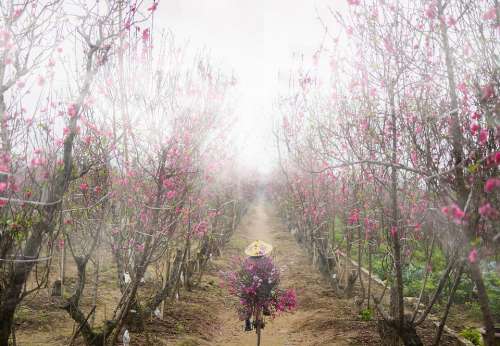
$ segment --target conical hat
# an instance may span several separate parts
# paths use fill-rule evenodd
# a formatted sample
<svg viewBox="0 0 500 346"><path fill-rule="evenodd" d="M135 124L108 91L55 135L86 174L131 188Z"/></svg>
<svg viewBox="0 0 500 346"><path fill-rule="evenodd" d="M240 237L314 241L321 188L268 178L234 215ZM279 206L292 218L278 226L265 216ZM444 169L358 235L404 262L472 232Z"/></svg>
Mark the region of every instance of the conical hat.
<svg viewBox="0 0 500 346"><path fill-rule="evenodd" d="M245 254L252 257L261 256L269 254L272 250L273 246L260 240L259 240L252 242L245 250Z"/></svg>

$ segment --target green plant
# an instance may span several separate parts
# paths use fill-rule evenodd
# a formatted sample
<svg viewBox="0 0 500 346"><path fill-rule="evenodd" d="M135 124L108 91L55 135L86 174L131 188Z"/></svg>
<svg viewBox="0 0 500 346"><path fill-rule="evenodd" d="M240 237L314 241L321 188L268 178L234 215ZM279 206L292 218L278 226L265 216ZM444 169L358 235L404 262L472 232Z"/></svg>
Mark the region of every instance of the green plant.
<svg viewBox="0 0 500 346"><path fill-rule="evenodd" d="M500 321L500 275L491 270L485 274L485 284L487 288L488 294L490 301L490 305L492 312L497 320Z"/></svg>
<svg viewBox="0 0 500 346"><path fill-rule="evenodd" d="M470 341L475 345L479 346L483 345L482 339L480 331L476 328L467 328L463 330L459 333L459 335Z"/></svg>
<svg viewBox="0 0 500 346"><path fill-rule="evenodd" d="M185 332L185 328L183 324L179 322L177 322L175 327L176 331L176 332L181 334Z"/></svg>
<svg viewBox="0 0 500 346"><path fill-rule="evenodd" d="M467 302L472 301L474 298L472 293L474 290L474 284L468 275L464 275L458 287L454 297L454 302L459 304L463 304Z"/></svg>
<svg viewBox="0 0 500 346"><path fill-rule="evenodd" d="M361 320L366 321L371 321L373 318L373 310L368 308L366 309L361 310L360 315Z"/></svg>
<svg viewBox="0 0 500 346"><path fill-rule="evenodd" d="M464 305L465 315L473 320L480 320L482 316L482 313L479 305L477 301L474 301L470 302L466 302Z"/></svg>

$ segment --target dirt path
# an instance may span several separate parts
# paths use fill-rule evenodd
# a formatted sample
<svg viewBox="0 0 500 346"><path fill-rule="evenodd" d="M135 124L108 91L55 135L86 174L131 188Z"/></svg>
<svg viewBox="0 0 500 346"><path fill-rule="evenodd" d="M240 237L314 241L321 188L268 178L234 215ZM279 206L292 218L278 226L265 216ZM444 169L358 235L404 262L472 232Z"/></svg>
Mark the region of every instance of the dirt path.
<svg viewBox="0 0 500 346"><path fill-rule="evenodd" d="M243 322L238 320L236 310L237 300L218 284L221 271L234 270L231 259L235 256L242 256L244 248L254 240L260 239L274 245L277 264L282 268L282 287L295 289L298 297L298 309L293 313L266 320L266 327L263 331L262 346L299 345L303 346L322 345L381 345L375 321L362 322L356 314L353 301L336 297L333 292L281 221L272 205L260 198L249 209L237 231L225 248L222 255L211 262L201 285L190 291L182 290L179 299L168 303L164 319L146 318L146 330L141 333L132 333L132 346L165 346L169 345L184 346L256 346L256 333L243 331ZM67 345L73 331L73 323L63 311L51 302L47 289L31 296L18 310L16 325L18 345L36 346L49 345ZM116 270L109 264L103 268L102 284L100 288L99 308L106 313L106 308L115 306L114 298L119 297L119 292L114 284ZM434 328L429 321L418 330L421 336L425 334L424 345L432 345ZM90 294L83 302L88 312L91 305ZM442 345L455 345L453 341ZM78 340L77 345L83 345L82 340Z"/></svg>
<svg viewBox="0 0 500 346"><path fill-rule="evenodd" d="M352 311L350 302L335 297L330 289L322 279L317 269L312 266L309 259L299 247L291 235L276 215L271 205L263 200L259 200L251 206L232 242L231 248L223 257L230 256L241 250L251 241L261 239L274 245L278 265L283 269L282 280L283 287L293 287L297 292L299 308L292 314L288 314L266 321L266 327L263 332L262 345L376 345L380 344L374 322L361 322ZM254 332L243 332L243 322L237 320L234 299L228 296L223 306L220 310L221 330L210 345L256 345L256 337Z"/></svg>
<svg viewBox="0 0 500 346"><path fill-rule="evenodd" d="M297 293L299 308L293 313L280 316L274 320L268 319L262 337L261 346L302 345L380 345L374 322L362 322L351 310L351 302L333 297L332 291L322 279L317 269L312 266L309 259L299 247L276 214L272 206L262 199L255 202L244 217L237 231L225 248L222 255L213 261L200 286L190 291L182 290L179 299L168 304L164 320L152 317L145 320L146 330L141 333L132 333L131 345L138 346L142 345L211 346L239 346L256 345L256 336L254 332L243 332L243 322L238 320L236 310L237 300L218 284L221 271L233 270L231 258L243 255L244 248L253 240L260 239L274 245L277 264L282 268L282 284L283 288L294 287ZM32 295L18 311L16 328L17 332L18 345L36 346L47 345L67 345L73 331L73 323L66 313L52 303L46 290L37 295ZM100 288L99 309L105 311L116 304L111 299L119 294L114 283L115 271L109 263L103 270L102 283ZM83 301L85 308L90 310L90 298ZM83 340L78 340L77 345L83 345Z"/></svg>

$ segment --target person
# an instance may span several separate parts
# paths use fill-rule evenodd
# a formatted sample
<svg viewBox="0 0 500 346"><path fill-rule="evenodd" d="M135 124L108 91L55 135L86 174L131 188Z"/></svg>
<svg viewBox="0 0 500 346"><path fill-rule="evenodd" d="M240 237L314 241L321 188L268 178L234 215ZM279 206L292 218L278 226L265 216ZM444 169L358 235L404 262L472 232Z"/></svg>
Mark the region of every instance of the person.
<svg viewBox="0 0 500 346"><path fill-rule="evenodd" d="M273 249L273 246L261 240L257 240L248 245L244 252L248 256L248 260L257 263L265 256L271 253ZM252 329L251 316L246 316L245 321L245 331L251 331ZM268 309L264 309L263 314L268 316L270 313Z"/></svg>

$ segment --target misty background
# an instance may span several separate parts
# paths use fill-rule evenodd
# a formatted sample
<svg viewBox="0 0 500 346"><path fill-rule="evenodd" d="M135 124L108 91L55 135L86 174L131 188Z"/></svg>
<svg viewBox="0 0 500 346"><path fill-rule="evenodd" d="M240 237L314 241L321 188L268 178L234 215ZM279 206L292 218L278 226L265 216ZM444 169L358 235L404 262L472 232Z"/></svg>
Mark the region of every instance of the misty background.
<svg viewBox="0 0 500 346"><path fill-rule="evenodd" d="M338 9L346 6L345 1L337 0L265 0L245 1L223 0L161 0L154 18L154 31L168 30L173 33L178 43L187 43L191 49L206 51L214 63L228 73L233 73L237 81L234 97L231 101L236 119L235 129L232 136L240 164L245 169L255 170L264 175L272 169L276 156L272 132L274 119L277 114L276 103L279 94L287 91L289 83L289 73L296 61L302 59L309 61L318 49L325 34L325 28L317 17L327 17L328 6Z"/></svg>

